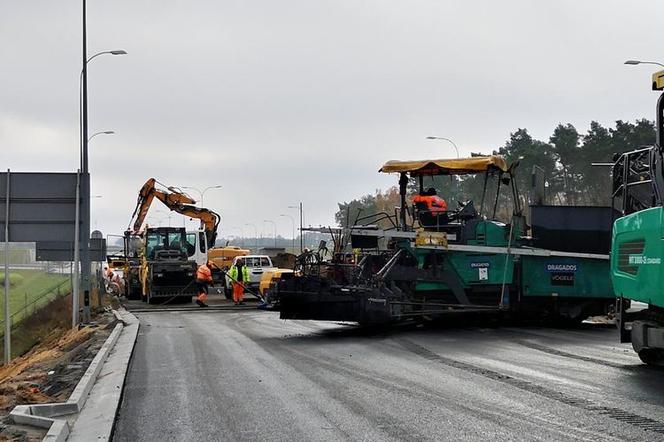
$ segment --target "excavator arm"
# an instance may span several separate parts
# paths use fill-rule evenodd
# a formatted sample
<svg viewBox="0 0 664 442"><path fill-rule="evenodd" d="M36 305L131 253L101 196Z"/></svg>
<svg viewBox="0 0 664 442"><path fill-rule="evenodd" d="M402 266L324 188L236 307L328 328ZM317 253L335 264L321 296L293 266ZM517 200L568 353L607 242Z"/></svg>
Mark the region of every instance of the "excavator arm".
<svg viewBox="0 0 664 442"><path fill-rule="evenodd" d="M220 220L220 216L216 213L208 209L195 207L196 201L186 194L178 189L173 187L166 187L167 191L156 188L157 180L151 177L140 189L136 206L131 218L128 230L133 228L133 232L139 232L141 229L153 200L156 198L171 210L189 217L199 219L206 234L209 247L213 246L216 239L217 231Z"/></svg>
<svg viewBox="0 0 664 442"><path fill-rule="evenodd" d="M216 213L208 209L196 207L192 205L178 204L169 207L170 209L185 216L192 218L199 219L207 237L208 247L213 247L216 240L217 230L220 220L220 216ZM155 196L163 202L159 195Z"/></svg>

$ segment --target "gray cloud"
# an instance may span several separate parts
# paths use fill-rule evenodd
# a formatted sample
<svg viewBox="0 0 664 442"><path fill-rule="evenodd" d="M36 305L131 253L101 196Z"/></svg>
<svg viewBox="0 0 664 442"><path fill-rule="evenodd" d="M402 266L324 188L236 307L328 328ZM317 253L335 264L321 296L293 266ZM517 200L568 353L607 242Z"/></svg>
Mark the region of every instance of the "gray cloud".
<svg viewBox="0 0 664 442"><path fill-rule="evenodd" d="M522 0L461 2L445 1L233 1L119 0L112 2L89 0L89 53L121 47L130 53L125 57L99 57L90 66L90 130L115 130L117 135L97 137L91 145L93 192L104 197L93 201L93 218L104 232L119 232L126 226L139 187L151 175L170 185L225 186L206 195L206 203L224 215L224 226L241 226L248 221L261 226L263 218L277 219L281 234L290 234L290 221L277 216L302 199L310 222L331 224L336 203L396 183L396 177L382 176L376 170L387 159L453 155L450 145L423 140L427 134L452 137L464 153L496 149L518 127L527 127L533 135L545 140L558 122L571 122L584 131L592 118L608 125L617 119L652 117L655 95L649 91L649 68L621 66L625 58L657 58L662 5L644 1L561 1L545 3ZM74 170L77 162L78 78L80 67L80 2L4 2L0 3L0 104L0 167L18 170Z"/></svg>

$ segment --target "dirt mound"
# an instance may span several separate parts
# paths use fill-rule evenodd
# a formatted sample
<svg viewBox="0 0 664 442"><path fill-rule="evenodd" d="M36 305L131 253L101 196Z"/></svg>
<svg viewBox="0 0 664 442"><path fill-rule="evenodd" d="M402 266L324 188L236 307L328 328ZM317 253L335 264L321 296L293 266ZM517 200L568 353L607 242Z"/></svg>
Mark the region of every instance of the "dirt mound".
<svg viewBox="0 0 664 442"><path fill-rule="evenodd" d="M45 338L43 343L35 347L23 356L17 358L7 365L0 366L0 389L6 380L14 378L22 373L27 369L32 367L39 368L42 366L46 367L56 364L64 353L68 352L88 339L94 331L93 327L85 327L79 330L72 330L66 331L58 328Z"/></svg>

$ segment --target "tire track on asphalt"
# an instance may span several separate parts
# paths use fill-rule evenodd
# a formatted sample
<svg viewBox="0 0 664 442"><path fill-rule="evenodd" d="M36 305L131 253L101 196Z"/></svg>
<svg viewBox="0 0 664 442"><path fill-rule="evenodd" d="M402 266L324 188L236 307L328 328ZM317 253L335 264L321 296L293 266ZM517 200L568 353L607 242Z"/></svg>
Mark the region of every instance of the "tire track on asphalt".
<svg viewBox="0 0 664 442"><path fill-rule="evenodd" d="M565 393L528 381L514 377L472 364L442 356L416 343L404 338L397 339L404 348L428 360L461 370L482 376L552 400L577 408L614 419L623 423L629 424L640 429L664 435L664 422L640 415L615 407L608 407L600 405L593 401Z"/></svg>
<svg viewBox="0 0 664 442"><path fill-rule="evenodd" d="M247 325L253 319L246 317L237 320L238 324L242 323L242 331L266 351L281 359L289 353L288 358L292 361L283 361L302 373L302 366L312 370L315 376L306 376L319 385L329 383L327 377L320 376L314 367L319 367L344 379L355 379L386 392L397 392L402 396L417 400L423 400L454 415L462 411L499 427L505 427L505 419L511 419L514 423L527 424L536 427L546 424L547 430L558 435L561 439L596 440L607 440L607 434L598 435L595 431L559 424L547 416L538 416L533 413L527 415L504 409L490 411L486 408L469 406L458 401L450 402L444 397L432 390L430 386L403 378L389 375L384 371L372 370L362 367L362 372L358 371L358 367L347 363L340 359L319 354L313 356L305 350L299 349L293 339L306 342L313 338L325 340L325 335L318 334L319 330L312 336L289 337L287 341L279 340L249 332ZM389 347L387 354L392 354L396 348L403 347L386 336L380 337L373 336L377 340L372 343L375 349L376 344ZM351 408L355 413L366 414L367 408L361 402L359 407ZM347 398L339 400L344 403ZM261 322L260 327L267 325Z"/></svg>
<svg viewBox="0 0 664 442"><path fill-rule="evenodd" d="M587 362L618 369L630 371L636 371L642 368L640 365L628 365L592 357L575 354L555 349L551 347L522 339L517 339L510 341L520 345L542 352L553 355Z"/></svg>
<svg viewBox="0 0 664 442"><path fill-rule="evenodd" d="M271 356L289 366L319 387L330 397L341 406L347 408L354 414L363 418L372 423L373 428L377 428L385 436L397 440L416 441L425 440L426 436L417 432L414 428L408 427L403 422L380 413L373 407L369 406L357 396L348 393L348 384L343 382L336 382L332 380L322 372L321 368L342 376L334 367L327 367L320 360L294 350L289 345L265 339L265 336L255 331L255 328L261 329L265 324L259 323L252 317L241 316L233 319L226 324L235 331L245 335ZM324 417L329 413L312 403ZM338 430L343 433L348 433L335 422ZM358 435L349 435L348 440L356 439ZM394 391L393 387L388 391Z"/></svg>
<svg viewBox="0 0 664 442"><path fill-rule="evenodd" d="M340 435L349 440L353 438L337 426L333 428L319 427L323 429L336 431L328 437L321 437L320 432L307 433L294 420L298 415L301 422L309 422L307 413L298 412L294 414L288 412L280 418L289 429L288 439L282 438L281 433L272 433L269 440L317 440L338 440ZM256 411L250 400L246 396L241 400L237 397L238 391L234 391L228 396L224 390L220 395L216 384L220 379L206 375L202 377L207 381L208 389L216 396L216 403L232 405L234 416L254 416ZM235 349L229 354L231 358L238 357L242 348L248 353L252 353L245 345L247 337L246 333L237 330L237 322L242 324L240 330L247 328L245 316L229 316L223 326L223 340L230 340L229 345ZM237 419L231 419L226 429L233 436L227 440L265 440L265 434L247 427L244 419ZM214 357L216 366L228 362L228 354L222 355L217 352L206 350L201 351L201 357L209 359ZM257 364L261 365L267 370L276 370L273 361L269 361L257 354L251 354ZM193 328L193 336L198 339L204 340L208 339L207 327ZM313 405L324 424L334 425L324 412ZM274 395L268 400L280 401L283 397L279 395ZM242 366L242 361L232 360L231 365ZM270 390L266 394L273 394L275 390ZM190 317L194 322L199 319ZM212 342L212 347L219 344ZM268 384L264 379L264 385Z"/></svg>

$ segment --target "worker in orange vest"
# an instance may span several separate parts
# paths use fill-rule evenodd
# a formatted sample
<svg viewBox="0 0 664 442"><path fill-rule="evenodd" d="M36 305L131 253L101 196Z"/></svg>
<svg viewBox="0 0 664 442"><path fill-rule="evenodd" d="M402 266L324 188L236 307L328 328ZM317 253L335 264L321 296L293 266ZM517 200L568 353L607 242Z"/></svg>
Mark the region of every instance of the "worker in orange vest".
<svg viewBox="0 0 664 442"><path fill-rule="evenodd" d="M435 188L430 188L423 192L415 196L413 199L413 203L422 203L426 204L427 208L432 215L438 215L447 212L447 205L445 200L437 195Z"/></svg>
<svg viewBox="0 0 664 442"><path fill-rule="evenodd" d="M212 269L216 267L212 261L207 261L206 263L198 267L196 275L196 285L198 289L198 296L195 303L201 307L208 307L207 301L208 287L209 285L213 284Z"/></svg>

